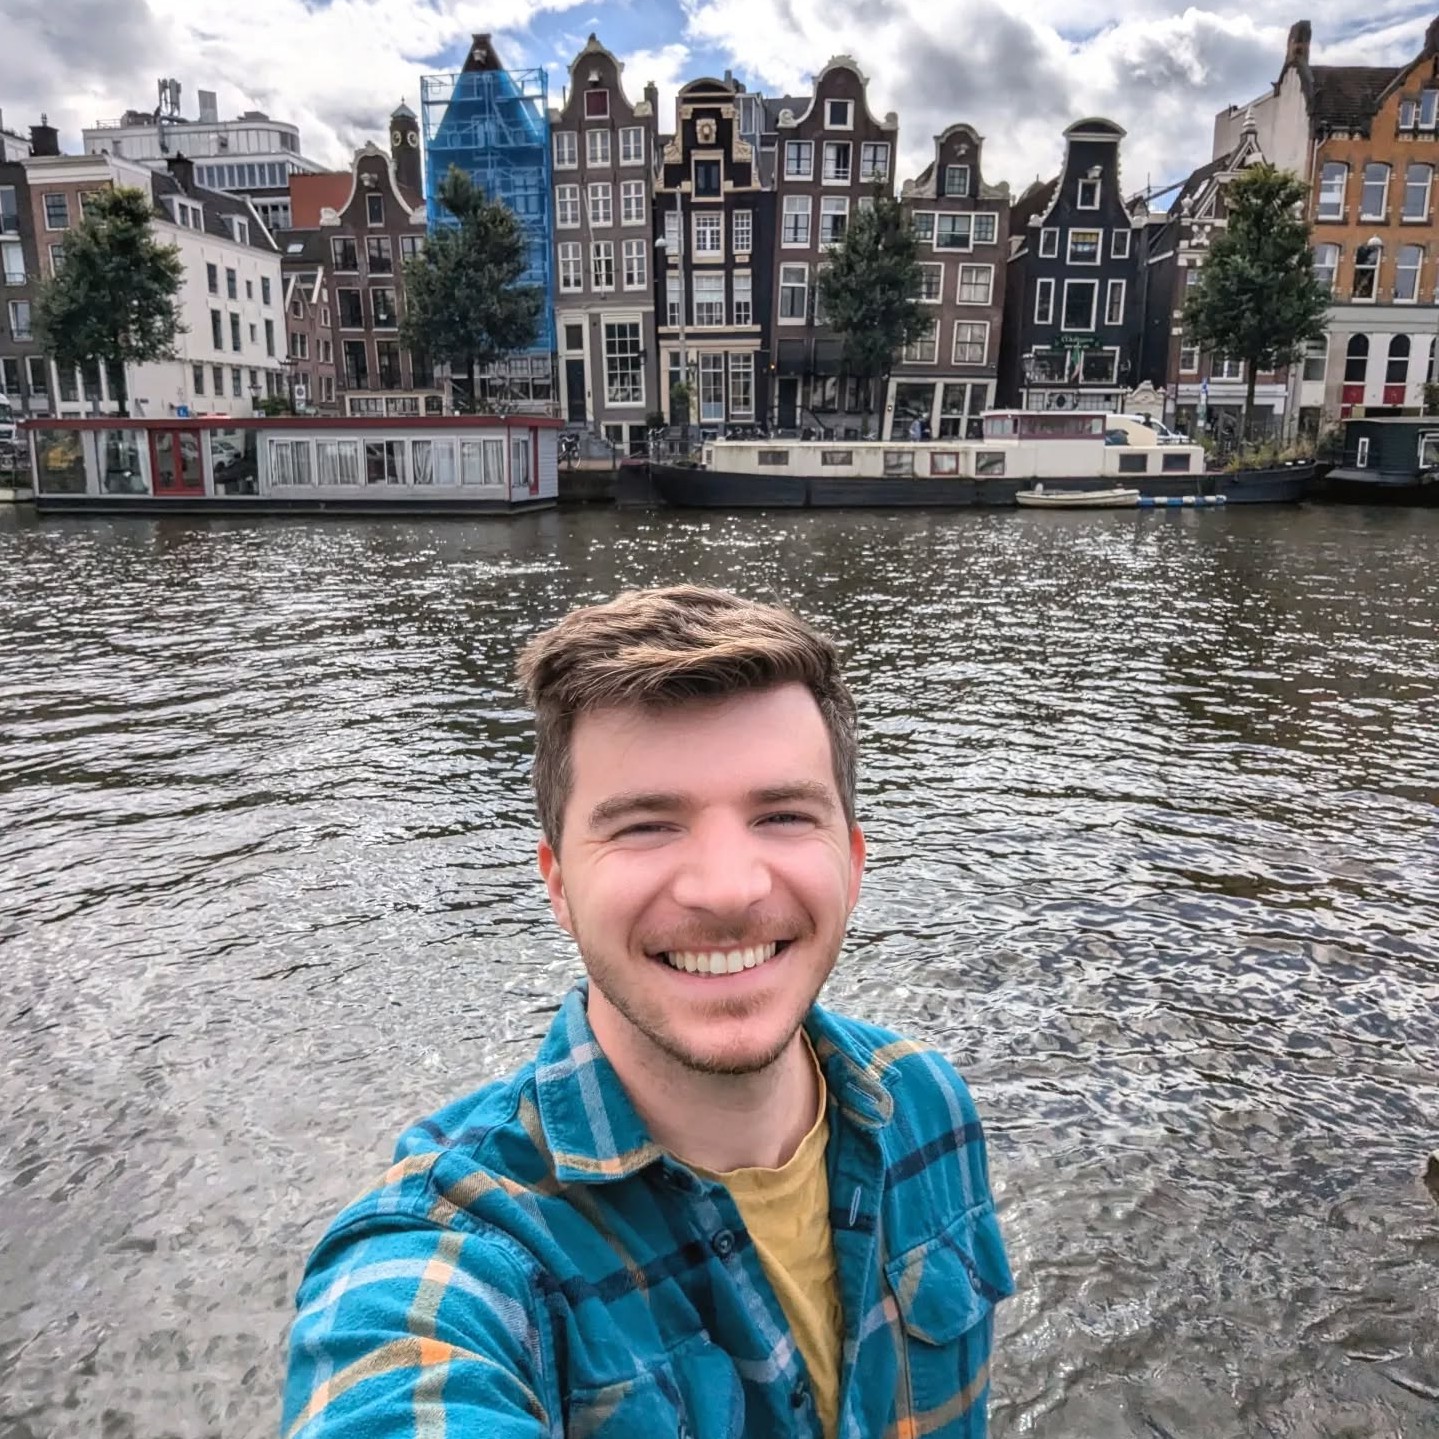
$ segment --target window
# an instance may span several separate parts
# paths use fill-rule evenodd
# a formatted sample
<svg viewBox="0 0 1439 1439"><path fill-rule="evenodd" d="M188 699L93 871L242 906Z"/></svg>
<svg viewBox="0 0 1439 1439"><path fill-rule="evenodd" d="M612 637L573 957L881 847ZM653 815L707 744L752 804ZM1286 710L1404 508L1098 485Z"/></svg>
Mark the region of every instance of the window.
<svg viewBox="0 0 1439 1439"><path fill-rule="evenodd" d="M1399 248L1396 265L1394 300L1400 302L1415 302L1419 297L1419 290L1424 251L1420 245L1405 245Z"/></svg>
<svg viewBox="0 0 1439 1439"><path fill-rule="evenodd" d="M1111 384L1115 382L1118 356L1115 350L1091 350L1082 353L1080 378L1083 382Z"/></svg>
<svg viewBox="0 0 1439 1439"><path fill-rule="evenodd" d="M984 365L987 360L989 326L988 322L955 321L953 336L952 359L953 364L974 365Z"/></svg>
<svg viewBox="0 0 1439 1439"><path fill-rule="evenodd" d="M754 355L746 353L731 353L728 358L729 368L729 411L731 418L738 419L752 418L754 413Z"/></svg>
<svg viewBox="0 0 1439 1439"><path fill-rule="evenodd" d="M397 326L397 317L395 292L392 288L376 287L370 291L374 326L378 328L392 329Z"/></svg>
<svg viewBox="0 0 1439 1439"><path fill-rule="evenodd" d="M643 181L624 181L621 185L621 218L623 224L643 224L645 219L645 189Z"/></svg>
<svg viewBox="0 0 1439 1439"><path fill-rule="evenodd" d="M1179 353L1179 370L1181 374L1197 373L1199 369L1200 355L1199 347L1188 337L1183 337L1181 341Z"/></svg>
<svg viewBox="0 0 1439 1439"><path fill-rule="evenodd" d="M4 283L8 285L20 285L25 283L27 278L23 246L17 241L0 241L0 264L3 268Z"/></svg>
<svg viewBox="0 0 1439 1439"><path fill-rule="evenodd" d="M810 242L812 201L809 195L791 195L784 196L782 224L782 246L806 248Z"/></svg>
<svg viewBox="0 0 1439 1439"><path fill-rule="evenodd" d="M978 213L973 216L973 243L978 244L992 244L997 242L997 216L993 213Z"/></svg>
<svg viewBox="0 0 1439 1439"><path fill-rule="evenodd" d="M587 164L592 167L608 166L611 162L611 148L610 131L606 129L586 131Z"/></svg>
<svg viewBox="0 0 1439 1439"><path fill-rule="evenodd" d="M1428 218L1433 167L1426 164L1410 164L1407 168L1402 217L1406 221L1422 221Z"/></svg>
<svg viewBox="0 0 1439 1439"><path fill-rule="evenodd" d="M422 253L423 243L423 236L417 235L406 235L400 237L401 256L402 262L415 259Z"/></svg>
<svg viewBox="0 0 1439 1439"><path fill-rule="evenodd" d="M63 193L46 193L43 197L43 205L46 231L65 230L69 225L68 197Z"/></svg>
<svg viewBox="0 0 1439 1439"><path fill-rule="evenodd" d="M213 381L212 392L216 397L223 396L225 388L225 372L223 366L212 366L212 377Z"/></svg>
<svg viewBox="0 0 1439 1439"><path fill-rule="evenodd" d="M1391 337L1386 363L1385 384L1400 386L1407 384L1411 345L1409 335L1399 334Z"/></svg>
<svg viewBox="0 0 1439 1439"><path fill-rule="evenodd" d="M1362 384L1366 383L1369 348L1368 335L1356 334L1350 337L1346 349L1345 370L1343 380L1344 384Z"/></svg>
<svg viewBox="0 0 1439 1439"><path fill-rule="evenodd" d="M853 107L853 101L831 99L826 102L826 128L835 129L848 129L852 127Z"/></svg>
<svg viewBox="0 0 1439 1439"><path fill-rule="evenodd" d="M1052 324L1054 319L1055 281L1051 278L1041 278L1037 280L1034 323L1041 325Z"/></svg>
<svg viewBox="0 0 1439 1439"><path fill-rule="evenodd" d="M192 367L192 391L198 397L203 397L205 393L205 366L195 363Z"/></svg>
<svg viewBox="0 0 1439 1439"><path fill-rule="evenodd" d="M417 485L431 485L454 486L458 481L454 440L413 440L411 444L411 470L413 483Z"/></svg>
<svg viewBox="0 0 1439 1439"><path fill-rule="evenodd" d="M43 356L32 355L26 357L26 368L29 387L32 394L41 395L46 394L49 388L48 363Z"/></svg>
<svg viewBox="0 0 1439 1439"><path fill-rule="evenodd" d="M333 267L338 272L357 272L359 267L357 245L355 239L348 237L336 237L331 240Z"/></svg>
<svg viewBox="0 0 1439 1439"><path fill-rule="evenodd" d="M820 228L819 238L821 245L836 245L842 238L846 229L849 211L849 196L822 196L821 201Z"/></svg>
<svg viewBox="0 0 1439 1439"><path fill-rule="evenodd" d="M848 184L851 178L851 142L825 142L823 149L823 167L822 178L825 183L843 183Z"/></svg>
<svg viewBox="0 0 1439 1439"><path fill-rule="evenodd" d="M667 276L666 285L666 325L673 327L680 323L681 309L681 288L680 277L676 274L672 273Z"/></svg>
<svg viewBox="0 0 1439 1439"><path fill-rule="evenodd" d="M366 195L367 226L381 226L384 222L384 200L381 194L372 192Z"/></svg>
<svg viewBox="0 0 1439 1439"><path fill-rule="evenodd" d="M1370 437L1362 436L1357 439L1356 452L1356 467L1367 467L1370 447Z"/></svg>
<svg viewBox="0 0 1439 1439"><path fill-rule="evenodd" d="M644 290L648 284L647 241L641 238L623 241L623 285L626 290Z"/></svg>
<svg viewBox="0 0 1439 1439"><path fill-rule="evenodd" d="M1117 259L1128 258L1130 254L1132 233L1130 229L1114 229L1111 236L1111 257Z"/></svg>
<svg viewBox="0 0 1439 1439"><path fill-rule="evenodd" d="M1122 280L1110 280L1107 285L1105 309L1105 324L1111 326L1121 325L1124 321L1126 282Z"/></svg>
<svg viewBox="0 0 1439 1439"><path fill-rule="evenodd" d="M785 264L780 266L780 306L779 313L781 321L802 322L808 317L808 267L803 264Z"/></svg>
<svg viewBox="0 0 1439 1439"><path fill-rule="evenodd" d="M557 228L578 228L581 223L580 196L580 187L576 184L564 184L556 187L556 220Z"/></svg>
<svg viewBox="0 0 1439 1439"><path fill-rule="evenodd" d="M968 214L941 214L936 217L934 250L968 250L972 248L972 216Z"/></svg>
<svg viewBox="0 0 1439 1439"><path fill-rule="evenodd" d="M920 284L915 298L923 303L942 303L944 267L943 263L923 262L919 264Z"/></svg>
<svg viewBox="0 0 1439 1439"><path fill-rule="evenodd" d="M1416 127L1418 108L1418 102L1413 99L1405 99L1400 102L1399 108L1398 127L1402 130L1412 130Z"/></svg>
<svg viewBox="0 0 1439 1439"><path fill-rule="evenodd" d="M309 440L288 440L270 439L269 444L269 465L271 482L274 487L308 486L314 483L311 461L312 446Z"/></svg>
<svg viewBox="0 0 1439 1439"><path fill-rule="evenodd" d="M721 353L701 353L698 358L699 400L699 416L702 423L712 423L723 422L725 415L725 356Z"/></svg>
<svg viewBox="0 0 1439 1439"><path fill-rule="evenodd" d="M1096 178L1089 178L1078 181L1077 207L1081 209L1094 210L1099 208L1100 202L1100 181Z"/></svg>
<svg viewBox="0 0 1439 1439"><path fill-rule="evenodd" d="M677 257L680 243L680 229L681 219L677 210L665 210L664 215L664 236L669 257L673 258Z"/></svg>
<svg viewBox="0 0 1439 1439"><path fill-rule="evenodd" d="M1068 233L1068 264L1099 264L1100 258L1101 231L1092 229L1071 229Z"/></svg>
<svg viewBox="0 0 1439 1439"><path fill-rule="evenodd" d="M0 234L19 234L19 214L15 186L0 186Z"/></svg>
<svg viewBox="0 0 1439 1439"><path fill-rule="evenodd" d="M1426 89L1421 92L1418 118L1420 128L1430 129L1435 128L1436 121L1439 117L1439 90L1433 89Z"/></svg>
<svg viewBox="0 0 1439 1439"><path fill-rule="evenodd" d="M785 178L792 180L810 180L813 176L813 158L814 146L812 141L802 140L792 140L785 143Z"/></svg>
<svg viewBox="0 0 1439 1439"><path fill-rule="evenodd" d="M987 305L991 303L993 283L993 265L960 265L957 299L960 304L977 305Z"/></svg>
<svg viewBox="0 0 1439 1439"><path fill-rule="evenodd" d="M948 165L944 169L942 194L947 197L967 197L970 192L970 167L966 165Z"/></svg>
<svg viewBox="0 0 1439 1439"><path fill-rule="evenodd" d="M1095 309L1097 301L1098 282L1090 280L1067 280L1065 283L1061 324L1064 330L1085 331L1094 329Z"/></svg>
<svg viewBox="0 0 1439 1439"><path fill-rule="evenodd" d="M403 484L405 480L403 442L390 440L366 440L364 446L365 482L369 484Z"/></svg>
<svg viewBox="0 0 1439 1439"><path fill-rule="evenodd" d="M361 472L359 441L348 439L338 440L320 439L315 441L316 467L319 484L323 486L354 486L361 483Z"/></svg>
<svg viewBox="0 0 1439 1439"><path fill-rule="evenodd" d="M753 324L752 299L752 275L748 272L734 274L732 282L733 288L733 323L737 326Z"/></svg>
<svg viewBox="0 0 1439 1439"><path fill-rule="evenodd" d="M935 228L935 212L915 212L912 217L912 229L917 239L921 242L932 242Z"/></svg>
<svg viewBox="0 0 1439 1439"><path fill-rule="evenodd" d="M327 338L321 338L319 341L319 361L324 364L329 364L333 363L333 344L331 340Z"/></svg>
<svg viewBox="0 0 1439 1439"><path fill-rule="evenodd" d="M237 283L237 274L235 269L226 267L225 274L226 295L229 300L238 300Z"/></svg>
<svg viewBox="0 0 1439 1439"><path fill-rule="evenodd" d="M1345 211L1345 197L1348 169L1347 165L1339 162L1327 162L1322 166L1316 214L1317 220L1343 220Z"/></svg>
<svg viewBox="0 0 1439 1439"><path fill-rule="evenodd" d="M644 131L642 127L625 127L620 130L620 165L640 165L644 163L645 154Z"/></svg>
<svg viewBox="0 0 1439 1439"><path fill-rule="evenodd" d="M391 240L385 236L370 236L366 240L368 272L373 275L393 273L393 261Z"/></svg>
<svg viewBox="0 0 1439 1439"><path fill-rule="evenodd" d="M1302 376L1303 382L1324 382L1327 370L1327 340L1309 341L1304 355Z"/></svg>
<svg viewBox="0 0 1439 1439"><path fill-rule="evenodd" d="M612 241L598 241L592 243L591 251L592 267L592 287L597 291L612 291L615 285L614 264L614 246Z"/></svg>
<svg viewBox="0 0 1439 1439"><path fill-rule="evenodd" d="M644 369L641 345L641 327L638 321L604 323L604 359L607 403L614 405L642 405L644 401Z"/></svg>
<svg viewBox="0 0 1439 1439"><path fill-rule="evenodd" d="M241 321L239 315L231 313L229 318L231 349L238 353L242 348Z"/></svg>
<svg viewBox="0 0 1439 1439"><path fill-rule="evenodd" d="M725 276L720 273L698 273L693 277L694 321L696 327L715 327L724 325L725 293Z"/></svg>
<svg viewBox="0 0 1439 1439"><path fill-rule="evenodd" d="M723 255L723 215L715 213L709 214L698 214L694 216L694 251L696 255Z"/></svg>
<svg viewBox="0 0 1439 1439"><path fill-rule="evenodd" d="M860 180L866 182L877 182L888 178L890 147L888 142L864 142L861 146Z"/></svg>
<svg viewBox="0 0 1439 1439"><path fill-rule="evenodd" d="M218 267L212 263L207 263L206 267L207 283L208 292L212 295L218 295L219 291L218 274Z"/></svg>
<svg viewBox="0 0 1439 1439"><path fill-rule="evenodd" d="M231 369L231 393L233 398L240 398L243 393L243 378L241 369L237 367Z"/></svg>
<svg viewBox="0 0 1439 1439"><path fill-rule="evenodd" d="M914 475L914 450L886 450L883 454L883 472L886 477L908 477Z"/></svg>
<svg viewBox="0 0 1439 1439"><path fill-rule="evenodd" d="M1039 252L1039 258L1056 258L1058 254L1058 246L1059 232L1057 228L1045 228L1040 231Z"/></svg>
<svg viewBox="0 0 1439 1439"><path fill-rule="evenodd" d="M362 389L368 386L369 379L367 343L359 340L348 340L341 343L346 386L352 389Z"/></svg>
<svg viewBox="0 0 1439 1439"><path fill-rule="evenodd" d="M212 347L217 350L224 350L224 325L222 312L212 309L210 313L212 332Z"/></svg>
<svg viewBox="0 0 1439 1439"><path fill-rule="evenodd" d="M722 168L721 161L717 159L696 159L693 163L693 193L698 198L716 198L722 196Z"/></svg>
<svg viewBox="0 0 1439 1439"><path fill-rule="evenodd" d="M751 253L753 242L753 212L749 210L737 210L732 213L731 219L733 252L737 255L745 255Z"/></svg>
<svg viewBox="0 0 1439 1439"><path fill-rule="evenodd" d="M610 116L609 91L598 87L584 91L584 115L586 119L606 119Z"/></svg>
<svg viewBox="0 0 1439 1439"><path fill-rule="evenodd" d="M1382 250L1381 245L1365 244L1358 247L1355 254L1352 298L1356 300L1372 300L1376 297L1378 271Z"/></svg>
<svg viewBox="0 0 1439 1439"><path fill-rule="evenodd" d="M938 343L939 321L935 320L928 331L904 347L903 358L907 363L935 363L937 359Z"/></svg>
<svg viewBox="0 0 1439 1439"><path fill-rule="evenodd" d="M1387 211L1387 192L1391 168L1386 164L1370 163L1364 166L1360 216L1361 219L1385 220Z"/></svg>
<svg viewBox="0 0 1439 1439"><path fill-rule="evenodd" d="M1313 254L1314 258L1313 266L1315 277L1320 283L1332 289L1340 254L1340 246L1335 243L1323 243L1314 246Z"/></svg>
<svg viewBox="0 0 1439 1439"><path fill-rule="evenodd" d="M249 245L249 238L248 219L235 216L230 216L230 225L232 236L236 242L245 245ZM200 228L198 212L193 218L196 222L193 227L198 229Z"/></svg>
<svg viewBox="0 0 1439 1439"><path fill-rule="evenodd" d="M1212 357L1211 368L1212 377L1217 379L1238 381L1244 378L1244 361L1217 354Z"/></svg>
<svg viewBox="0 0 1439 1439"><path fill-rule="evenodd" d="M261 303L267 306L272 303L272 290L271 279L268 277L261 277Z"/></svg>
<svg viewBox="0 0 1439 1439"><path fill-rule="evenodd" d="M787 466L789 462L789 452L784 450L760 450L757 455L757 463L763 467L778 467Z"/></svg>
<svg viewBox="0 0 1439 1439"><path fill-rule="evenodd" d="M308 336L305 332L295 331L289 333L289 353L291 358L305 360L309 359Z"/></svg>
<svg viewBox="0 0 1439 1439"><path fill-rule="evenodd" d="M273 319L264 320L266 354L272 358L275 354L275 328Z"/></svg>
<svg viewBox="0 0 1439 1439"><path fill-rule="evenodd" d="M590 224L592 228L607 227L613 224L612 189L610 183L593 183L588 186L588 203Z"/></svg>
<svg viewBox="0 0 1439 1439"><path fill-rule="evenodd" d="M364 318L360 290L347 288L337 290L336 297L338 307L340 328L345 329L364 328Z"/></svg>
<svg viewBox="0 0 1439 1439"><path fill-rule="evenodd" d="M554 165L556 169L572 169L578 166L577 141L576 133L572 131L557 131L554 135Z"/></svg>
<svg viewBox="0 0 1439 1439"><path fill-rule="evenodd" d="M584 288L584 263L580 255L580 242L576 240L567 240L560 247L560 289L567 295L573 295Z"/></svg>

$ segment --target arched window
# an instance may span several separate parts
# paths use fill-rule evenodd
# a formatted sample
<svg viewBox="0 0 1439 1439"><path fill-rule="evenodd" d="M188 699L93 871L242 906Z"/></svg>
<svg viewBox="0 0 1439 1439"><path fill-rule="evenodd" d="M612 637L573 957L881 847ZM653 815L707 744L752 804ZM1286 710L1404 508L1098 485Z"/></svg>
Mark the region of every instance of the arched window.
<svg viewBox="0 0 1439 1439"><path fill-rule="evenodd" d="M1354 334L1349 340L1347 345L1344 378L1344 384L1363 384L1366 379L1369 351L1369 340L1366 334Z"/></svg>
<svg viewBox="0 0 1439 1439"><path fill-rule="evenodd" d="M1401 334L1392 337L1389 345L1385 379L1386 385L1402 385L1407 383L1411 344L1409 336Z"/></svg>

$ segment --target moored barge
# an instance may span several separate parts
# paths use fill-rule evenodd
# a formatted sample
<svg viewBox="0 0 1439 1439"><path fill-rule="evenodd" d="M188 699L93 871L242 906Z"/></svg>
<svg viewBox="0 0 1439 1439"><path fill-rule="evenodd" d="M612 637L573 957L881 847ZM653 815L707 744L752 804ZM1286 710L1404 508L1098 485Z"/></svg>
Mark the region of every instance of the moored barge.
<svg viewBox="0 0 1439 1439"><path fill-rule="evenodd" d="M1343 428L1343 454L1339 464L1328 470L1317 487L1321 498L1341 503L1439 506L1439 416L1364 417L1347 419Z"/></svg>

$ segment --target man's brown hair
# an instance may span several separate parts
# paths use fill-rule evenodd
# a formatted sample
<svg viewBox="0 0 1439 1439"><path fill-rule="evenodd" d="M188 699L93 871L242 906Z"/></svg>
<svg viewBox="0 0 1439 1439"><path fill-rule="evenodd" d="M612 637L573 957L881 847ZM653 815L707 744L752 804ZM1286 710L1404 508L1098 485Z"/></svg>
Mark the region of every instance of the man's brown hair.
<svg viewBox="0 0 1439 1439"><path fill-rule="evenodd" d="M623 705L659 709L697 699L720 698L795 682L804 684L814 696L831 741L835 779L848 822L855 820L857 775L856 707L842 675L835 645L795 612L780 606L755 602L718 589L682 585L624 592L606 603L575 609L527 644L518 659L518 680L535 717L536 741L532 775L541 825L547 842L558 852L571 781L570 742L575 720L582 713Z"/></svg>

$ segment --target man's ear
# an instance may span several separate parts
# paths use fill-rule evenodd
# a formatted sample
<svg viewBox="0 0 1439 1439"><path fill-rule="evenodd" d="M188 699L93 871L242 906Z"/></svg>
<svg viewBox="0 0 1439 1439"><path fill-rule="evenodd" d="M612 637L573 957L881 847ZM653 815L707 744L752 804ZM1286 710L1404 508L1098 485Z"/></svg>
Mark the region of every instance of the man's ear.
<svg viewBox="0 0 1439 1439"><path fill-rule="evenodd" d="M547 840L541 839L538 848L538 867L546 888L552 911L560 927L573 936L574 932L567 900L565 895L561 870L557 854Z"/></svg>
<svg viewBox="0 0 1439 1439"><path fill-rule="evenodd" d="M849 844L850 874L849 879L848 912L852 913L858 902L860 895L863 872L866 860L867 848L865 839L860 826L856 823L850 827Z"/></svg>

